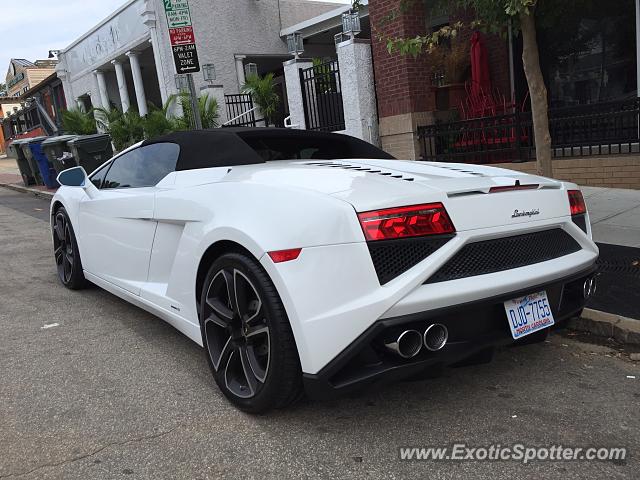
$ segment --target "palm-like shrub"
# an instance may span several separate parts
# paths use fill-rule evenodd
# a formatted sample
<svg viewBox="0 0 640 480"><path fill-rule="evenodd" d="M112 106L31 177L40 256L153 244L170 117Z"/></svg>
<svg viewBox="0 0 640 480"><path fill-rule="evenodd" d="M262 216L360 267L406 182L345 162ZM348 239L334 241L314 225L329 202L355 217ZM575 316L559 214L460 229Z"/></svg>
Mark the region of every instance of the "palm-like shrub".
<svg viewBox="0 0 640 480"><path fill-rule="evenodd" d="M198 105L203 129L219 128L219 108L217 100L206 93L198 97ZM187 92L181 92L180 94L171 96L168 100L165 106L165 116L169 106L175 101L180 105L182 112L182 116L175 118L175 128L178 130L186 130L196 128L193 124L192 109L190 97Z"/></svg>
<svg viewBox="0 0 640 480"><path fill-rule="evenodd" d="M161 109L151 104L149 106L149 112L143 120L145 138L151 139L181 129L178 120L169 114L170 107L173 101L173 96L165 104Z"/></svg>
<svg viewBox="0 0 640 480"><path fill-rule="evenodd" d="M114 146L117 151L121 151L130 146L145 139L151 139L174 131L192 129L191 102L188 94L184 93L171 96L162 108L149 104L149 112L145 117L141 117L135 108L131 108L124 114L115 107L109 109L97 108L88 113L77 110L71 110L63 113L63 128L65 132L80 135L97 133L97 127L110 135ZM198 102L202 123L204 129L214 128L219 126L218 104L216 99L206 94L199 97ZM174 117L169 112L171 105L177 101L182 108L182 116Z"/></svg>
<svg viewBox="0 0 640 480"><path fill-rule="evenodd" d="M101 109L95 109L99 112L97 121L102 130L110 134L114 146L117 151L120 151L144 139L145 139L145 119L132 107L124 114L115 108L109 110Z"/></svg>
<svg viewBox="0 0 640 480"><path fill-rule="evenodd" d="M71 109L62 111L62 127L64 132L68 134L85 135L93 134L97 133L96 122L92 111L87 112L77 109Z"/></svg>
<svg viewBox="0 0 640 480"><path fill-rule="evenodd" d="M206 129L216 128L220 126L218 121L219 119L219 106L216 98L211 97L207 94L199 96L198 101L203 128Z"/></svg>
<svg viewBox="0 0 640 480"><path fill-rule="evenodd" d="M247 76L245 83L241 88L242 92L251 94L254 103L257 105L264 116L267 125L271 124L273 116L277 113L280 99L275 89L274 78L274 74L270 73L262 77L254 74Z"/></svg>

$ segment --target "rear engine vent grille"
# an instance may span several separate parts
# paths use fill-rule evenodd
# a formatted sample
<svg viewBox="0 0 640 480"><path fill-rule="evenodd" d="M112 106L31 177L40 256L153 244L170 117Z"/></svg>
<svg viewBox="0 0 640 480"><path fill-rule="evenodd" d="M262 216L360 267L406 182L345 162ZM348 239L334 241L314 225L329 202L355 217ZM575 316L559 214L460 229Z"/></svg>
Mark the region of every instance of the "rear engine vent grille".
<svg viewBox="0 0 640 480"><path fill-rule="evenodd" d="M557 258L579 251L581 247L573 237L560 228L543 231L477 242L467 244L430 278L424 283L435 283L502 271L534 264Z"/></svg>
<svg viewBox="0 0 640 480"><path fill-rule="evenodd" d="M587 233L586 215L584 214L580 214L582 215L573 215L572 218L573 223L577 225L584 233Z"/></svg>
<svg viewBox="0 0 640 480"><path fill-rule="evenodd" d="M309 162L304 165L313 166L318 166L335 168L339 168L347 170L361 171L373 174L399 179L410 182L416 180L412 177L406 177L401 174L395 174L391 172L388 172L383 169L372 167L368 167L361 165L355 165L338 163L320 162Z"/></svg>
<svg viewBox="0 0 640 480"><path fill-rule="evenodd" d="M445 244L454 236L452 235L440 235L442 236L428 237L406 238L394 240L388 240L368 242L368 246L379 281L381 285L385 284L419 263Z"/></svg>

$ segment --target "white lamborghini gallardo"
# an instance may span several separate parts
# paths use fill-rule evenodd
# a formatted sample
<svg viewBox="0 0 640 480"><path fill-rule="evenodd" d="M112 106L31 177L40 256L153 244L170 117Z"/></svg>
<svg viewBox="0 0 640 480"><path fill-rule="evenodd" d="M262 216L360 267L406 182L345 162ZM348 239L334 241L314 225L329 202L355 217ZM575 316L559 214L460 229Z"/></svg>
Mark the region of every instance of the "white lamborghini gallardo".
<svg viewBox="0 0 640 480"><path fill-rule="evenodd" d="M544 340L550 326L578 314L595 288L594 273L598 250L592 241L589 220L582 195L574 184L487 166L396 160L368 143L343 135L263 128L182 132L143 142L119 154L88 176L80 166L63 172L57 178L62 185L51 202L51 219L55 259L61 283L76 290L89 281L165 320L204 348L215 380L226 397L243 410L257 412L288 405L306 392L311 397L326 397L376 383L416 376L432 367L481 361L497 345Z"/></svg>

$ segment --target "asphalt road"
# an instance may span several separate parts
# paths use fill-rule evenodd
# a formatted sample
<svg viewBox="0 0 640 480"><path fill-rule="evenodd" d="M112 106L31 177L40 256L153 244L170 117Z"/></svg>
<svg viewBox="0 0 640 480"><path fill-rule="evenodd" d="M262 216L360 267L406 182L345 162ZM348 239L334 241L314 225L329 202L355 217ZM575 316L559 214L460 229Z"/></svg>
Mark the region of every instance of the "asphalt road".
<svg viewBox="0 0 640 480"><path fill-rule="evenodd" d="M574 336L553 335L547 343L498 352L492 364L448 370L443 377L426 381L402 383L359 396L322 403L304 402L290 409L259 417L242 414L230 406L218 391L210 375L201 348L158 319L97 288L72 293L58 284L54 270L47 222L47 202L0 188L0 290L2 305L0 318L0 479L223 478L412 478L527 479L638 478L640 467L640 364L630 361L625 350L579 342ZM400 462L398 447L445 445L457 442L478 446L513 444L583 446L627 446L630 455L624 462L566 462L538 461L525 466L515 462Z"/></svg>

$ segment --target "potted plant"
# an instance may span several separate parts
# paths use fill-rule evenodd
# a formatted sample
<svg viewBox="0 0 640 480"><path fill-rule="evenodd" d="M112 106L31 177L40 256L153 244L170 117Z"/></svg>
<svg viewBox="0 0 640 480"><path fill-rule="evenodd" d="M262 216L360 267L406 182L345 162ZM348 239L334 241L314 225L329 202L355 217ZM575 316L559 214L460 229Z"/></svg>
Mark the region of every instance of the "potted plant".
<svg viewBox="0 0 640 480"><path fill-rule="evenodd" d="M429 53L432 63L432 68L433 82L436 92L436 106L437 110L444 110L457 109L465 97L465 87L464 82L468 79L470 72L470 52L468 44L458 39L453 39L450 45L435 49Z"/></svg>

